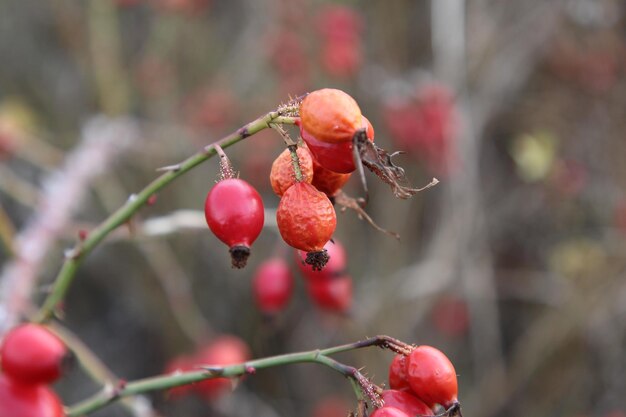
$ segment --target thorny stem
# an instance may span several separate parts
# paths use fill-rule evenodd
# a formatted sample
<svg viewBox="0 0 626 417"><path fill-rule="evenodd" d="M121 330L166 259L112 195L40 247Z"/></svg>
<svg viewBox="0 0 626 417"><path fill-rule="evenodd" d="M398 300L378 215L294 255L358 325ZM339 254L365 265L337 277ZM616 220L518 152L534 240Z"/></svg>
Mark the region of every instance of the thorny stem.
<svg viewBox="0 0 626 417"><path fill-rule="evenodd" d="M258 118L225 137L212 144L208 145L200 151L180 163L170 167L161 175L154 180L138 193L131 196L125 204L112 214L93 230L89 233L88 237L66 253L64 263L55 280L52 290L45 300L36 317L36 321L41 322L48 320L53 314L54 310L64 297L73 281L77 270L86 256L112 231L129 220L140 208L144 206L149 198L176 179L216 154L215 144L226 148L264 129L269 127L270 123L295 123L295 118L285 117L277 111L272 111Z"/></svg>
<svg viewBox="0 0 626 417"><path fill-rule="evenodd" d="M78 417L95 411L121 398L144 393L155 390L161 390L214 378L225 377L237 377L252 373L258 370L298 363L318 363L329 367L350 379L356 391L361 391L356 397L361 401L367 397L375 407L383 406L378 394L379 389L371 382L356 368L343 364L329 357L330 355L366 347L377 346L393 350L399 346L412 346L390 337L382 335L356 342L325 349L279 355L260 359L253 360L238 364L220 367L216 366L207 367L202 370L184 372L147 378L127 383L114 389L106 388L93 396L69 408L67 413L67 417Z"/></svg>

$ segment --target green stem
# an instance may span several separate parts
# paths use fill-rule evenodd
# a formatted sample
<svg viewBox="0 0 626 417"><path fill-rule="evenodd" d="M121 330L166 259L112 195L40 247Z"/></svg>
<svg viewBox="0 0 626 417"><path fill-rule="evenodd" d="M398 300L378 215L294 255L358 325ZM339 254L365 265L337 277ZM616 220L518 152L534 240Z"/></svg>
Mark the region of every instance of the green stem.
<svg viewBox="0 0 626 417"><path fill-rule="evenodd" d="M164 173L154 180L138 193L130 198L125 204L112 214L102 223L89 233L88 237L68 252L63 265L55 280L52 290L45 300L36 317L36 321L41 322L48 320L53 314L54 309L63 299L74 279L76 272L82 261L110 232L126 222L144 205L150 197L176 179L216 154L216 148L212 144L207 146L202 150L176 165L168 167ZM265 114L215 143L226 148L268 127L270 123L294 123L296 119L283 116L276 111Z"/></svg>
<svg viewBox="0 0 626 417"><path fill-rule="evenodd" d="M258 370L298 363L317 363L331 368L353 381L355 392L360 391L357 397L361 401L366 396L372 399L370 393L373 389L373 385L355 368L336 361L328 356L334 354L370 346L388 347L388 340L396 340L385 336L377 336L366 340L325 349L286 354L248 361L244 363L220 367L211 367L204 370L184 372L173 375L165 375L147 378L119 385L118 387L108 387L89 398L69 408L67 413L67 417L78 417L95 411L121 398L157 390L161 390L214 378L225 377L236 377L254 373ZM366 384L371 386L365 388Z"/></svg>

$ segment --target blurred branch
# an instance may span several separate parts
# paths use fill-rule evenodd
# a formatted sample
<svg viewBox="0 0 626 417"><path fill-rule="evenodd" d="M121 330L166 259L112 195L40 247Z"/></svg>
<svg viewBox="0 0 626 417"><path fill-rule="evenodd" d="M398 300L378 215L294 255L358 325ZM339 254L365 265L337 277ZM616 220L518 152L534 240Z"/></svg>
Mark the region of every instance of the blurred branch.
<svg viewBox="0 0 626 417"><path fill-rule="evenodd" d="M2 245L6 250L10 256L14 256L15 254L14 244L15 228L5 209L0 204L0 240L2 243Z"/></svg>
<svg viewBox="0 0 626 417"><path fill-rule="evenodd" d="M119 384L121 379L114 374L77 336L67 329L56 323L49 323L47 327L64 342L77 358L82 368L91 378L95 382L104 387L113 387ZM121 401L122 405L136 417L154 417L158 415L152 408L148 399L142 396L124 398Z"/></svg>
<svg viewBox="0 0 626 417"><path fill-rule="evenodd" d="M117 8L113 1L107 0L88 0L88 13L90 48L92 63L92 68L102 111L109 115L123 114L128 112L130 105L130 89L127 77L122 66L121 51L121 33L119 25Z"/></svg>
<svg viewBox="0 0 626 417"><path fill-rule="evenodd" d="M72 213L79 207L89 185L99 175L106 171L113 160L127 149L136 139L138 134L135 124L126 119L93 118L83 129L81 142L67 157L64 166L51 175L43 185L42 195L35 205L36 210L31 220L15 239L16 259L5 266L0 277L0 336L15 323L29 305L32 290L35 285L41 265L57 238L62 235L71 220Z"/></svg>
<svg viewBox="0 0 626 417"><path fill-rule="evenodd" d="M90 232L87 238L78 244L66 254L65 261L54 283L52 291L46 299L38 314L38 321L44 321L50 318L58 303L63 299L73 280L76 272L82 261L109 233L129 220L141 207L145 205L150 197L176 179L210 158L217 152L212 144L207 145L204 149L175 165L170 166L164 173L149 184L137 194L133 194L123 206L113 213L94 230ZM276 111L272 111L251 122L215 143L225 148L234 144L266 128L282 114ZM295 119L282 118L282 122L295 122Z"/></svg>

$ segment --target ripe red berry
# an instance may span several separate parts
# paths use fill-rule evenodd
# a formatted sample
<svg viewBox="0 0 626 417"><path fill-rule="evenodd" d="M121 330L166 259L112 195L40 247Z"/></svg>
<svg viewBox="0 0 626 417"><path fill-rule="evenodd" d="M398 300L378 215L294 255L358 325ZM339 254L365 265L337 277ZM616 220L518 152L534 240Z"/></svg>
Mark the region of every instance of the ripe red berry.
<svg viewBox="0 0 626 417"><path fill-rule="evenodd" d="M377 409L371 414L371 417L414 417L399 409L395 407L389 406L384 406Z"/></svg>
<svg viewBox="0 0 626 417"><path fill-rule="evenodd" d="M349 141L340 143L332 143L324 142L315 138L312 134L302 128L302 123L300 123L300 132L301 136L307 145L315 161L324 168L333 172L346 174L352 172L356 169L353 152L353 142ZM363 115L363 127L367 130L366 135L370 141L374 141L374 128L366 117ZM316 182L315 175L313 181Z"/></svg>
<svg viewBox="0 0 626 417"><path fill-rule="evenodd" d="M320 89L312 92L305 97L302 102L300 108L300 113L302 128L309 133L319 141L332 143L351 142L354 135L357 130L362 128L362 118L360 108L354 99L349 95L341 90L333 89Z"/></svg>
<svg viewBox="0 0 626 417"><path fill-rule="evenodd" d="M243 363L250 359L250 352L246 343L242 340L235 336L229 335L222 335L213 341L198 353L196 357L196 363L206 366L214 365L217 366L223 366ZM195 385L195 389L203 396L208 399L214 399L227 391L232 387L229 378L215 378L202 381Z"/></svg>
<svg viewBox="0 0 626 417"><path fill-rule="evenodd" d="M207 195L205 203L205 215L207 223L212 232L223 242L229 246L232 259L232 265L236 268L241 268L245 266L250 252L250 247L259 235L263 227L264 219L264 209L261 197L257 191L245 181L237 178L229 178L218 182Z"/></svg>
<svg viewBox="0 0 626 417"><path fill-rule="evenodd" d="M62 375L63 362L68 356L68 350L61 340L50 332L43 326L29 323L15 327L7 333L0 347L0 362L4 373L11 378L24 384L47 384L56 380Z"/></svg>
<svg viewBox="0 0 626 417"><path fill-rule="evenodd" d="M65 417L62 403L53 391L45 385L34 385L22 384L7 375L0 374L0 417Z"/></svg>
<svg viewBox="0 0 626 417"><path fill-rule="evenodd" d="M253 292L256 303L259 308L263 313L272 314L276 313L283 309L287 304L291 297L293 289L293 276L287 263L283 258L274 258L266 261L260 265L256 272L252 282Z"/></svg>
<svg viewBox="0 0 626 417"><path fill-rule="evenodd" d="M312 265L314 269L321 269L329 259L324 246L331 238L336 226L336 216L334 208L327 196L308 183L298 182L287 190L281 198L276 215L278 228L284 241L292 247L308 252L306 262Z"/></svg>
<svg viewBox="0 0 626 417"><path fill-rule="evenodd" d="M393 390L384 390L381 395L381 396L386 406L394 407L399 409L411 416L430 416L434 415L432 409L426 405L426 404L411 393L406 391L401 391L391 389Z"/></svg>
<svg viewBox="0 0 626 417"><path fill-rule="evenodd" d="M296 178L290 151L286 148L273 162L270 174L270 180L273 191L279 196L282 196L286 190L296 182ZM298 148L296 152L298 156L301 171L304 182L311 183L314 175L313 168L313 159L307 148Z"/></svg>
<svg viewBox="0 0 626 417"><path fill-rule="evenodd" d="M305 262L307 256L306 252L297 250L295 251L296 255L296 263L299 269L305 278L310 281L326 280L338 277L347 273L347 256L344 246L336 239L333 241L329 241L323 248L328 251L329 261L322 270L314 270L310 265Z"/></svg>
<svg viewBox="0 0 626 417"><path fill-rule="evenodd" d="M389 368L389 385L392 389L397 390L402 390L411 389L408 381L406 372L407 356L401 354L397 354L393 359Z"/></svg>
<svg viewBox="0 0 626 417"><path fill-rule="evenodd" d="M458 388L456 372L451 362L445 354L434 347L422 345L414 349L408 357L407 364L407 379L414 394L432 408L436 404L440 404L446 409L458 403Z"/></svg>
<svg viewBox="0 0 626 417"><path fill-rule="evenodd" d="M342 313L346 312L350 309L352 302L352 278L348 275L330 279L310 281L307 284L307 291L313 302L322 309L334 312Z"/></svg>

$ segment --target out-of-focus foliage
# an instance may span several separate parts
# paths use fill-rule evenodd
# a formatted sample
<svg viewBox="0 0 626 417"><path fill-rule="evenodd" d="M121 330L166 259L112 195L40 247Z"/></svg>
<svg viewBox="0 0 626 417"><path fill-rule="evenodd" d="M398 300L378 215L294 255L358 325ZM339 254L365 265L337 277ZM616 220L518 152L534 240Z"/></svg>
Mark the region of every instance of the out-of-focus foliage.
<svg viewBox="0 0 626 417"><path fill-rule="evenodd" d="M416 186L436 176L442 183L408 201L395 200L388 187L369 174L370 202L366 211L383 227L401 233L400 242L369 227L351 212L338 213L337 239L345 246L354 299L347 315L320 310L308 297L306 281L299 276L288 309L269 320L257 311L250 286L255 270L265 259L283 255L297 274L296 255L280 239L270 214L279 202L268 183L272 160L285 148L280 135L266 130L227 150L240 176L259 190L270 213L245 270L231 270L227 248L202 226L190 210L199 211L217 176L217 160L210 160L164 190L124 228L115 232L84 263L64 305L64 323L121 378L129 380L162 373L171 359L193 355L225 332L246 341L254 357L329 346L385 333L409 342L437 346L451 358L459 375L460 398L465 416L621 416L626 410L626 195L626 6L618 0L520 1L466 0L334 2L317 0L229 1L207 0L3 0L0 5L0 242L1 280L8 280L8 266L17 261L29 264L23 271L38 280L31 294L36 307L61 265L63 252L153 178L157 167L173 164L280 103L314 89L333 86L351 93L375 128L377 145L407 153L393 157ZM232 394L209 400L157 392L149 397L160 415L280 416L321 415L318 406L328 396L338 397L328 409L355 403L348 381L311 364L259 372L243 380ZM370 350L341 355L343 361L365 369L377 384L385 382L392 353ZM78 369L55 387L66 404L74 404L100 388ZM102 153L84 152L91 160L75 161L76 150L90 147L92 136L111 141ZM135 128L124 141L110 127L122 120ZM129 412L117 403L98 412L96 416L126 416ZM363 194L356 177L346 187L351 196ZM79 184L82 191L49 188L50 184ZM62 214L54 206L80 194ZM58 171L90 178L58 178ZM4 301L10 285L0 281ZM90 177L96 166L106 172Z"/></svg>

